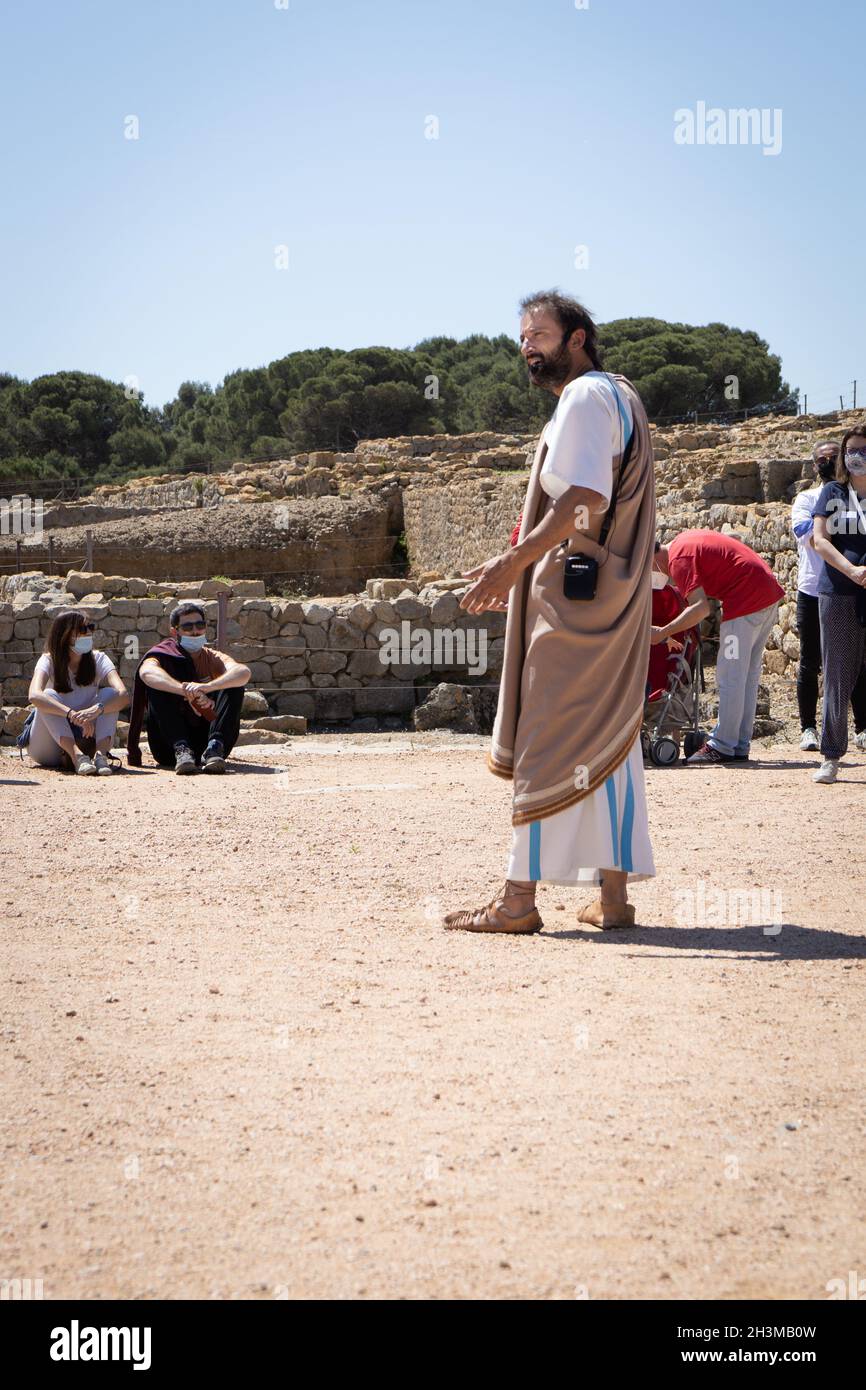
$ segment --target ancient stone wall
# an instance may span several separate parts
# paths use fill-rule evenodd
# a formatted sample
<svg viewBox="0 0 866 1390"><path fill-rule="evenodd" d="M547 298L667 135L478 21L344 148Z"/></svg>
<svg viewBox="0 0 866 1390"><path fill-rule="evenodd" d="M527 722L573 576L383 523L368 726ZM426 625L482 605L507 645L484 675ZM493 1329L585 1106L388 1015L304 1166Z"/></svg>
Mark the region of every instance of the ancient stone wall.
<svg viewBox="0 0 866 1390"><path fill-rule="evenodd" d="M176 510L100 523L90 527L67 527L51 535L56 571L83 566L89 528L92 533L93 564L105 574L135 574L154 580L184 580L231 574L264 578L270 592L334 594L358 590L369 575L389 571L397 538L388 505L377 498L365 497L329 497L264 504ZM24 546L23 558L28 568L47 567L46 547ZM8 571L14 569L15 545L13 537L1 536L0 563Z"/></svg>
<svg viewBox="0 0 866 1390"><path fill-rule="evenodd" d="M233 586L230 637L255 665L255 679L276 699L315 719L352 721L374 711L411 709L420 682L462 678L392 663L383 677L377 650L382 624L397 622L425 631L446 620L466 629L469 618L456 610L455 595L395 578L404 562L394 551L398 533L405 527L411 576L452 578L505 547L521 509L534 442L530 436L479 434L362 441L353 453L313 452L266 464L238 463L222 475L159 476L99 490L79 504L55 504L51 521L56 569L78 568L85 554L85 520L92 523L95 563L104 574L141 578L108 580L93 602L105 643L139 633L139 641L164 632L169 596L214 575L258 576L263 588L253 595ZM787 592L765 658L765 670L791 680L799 646L794 624L797 550L790 529L790 498L810 475L809 456L814 443L839 436L856 418L851 412L829 416L753 420L732 426L653 428L659 532L666 540L685 528L705 526L738 535L769 561ZM33 660L45 634L48 611L37 594L8 582L0 624L0 679L8 702L23 699ZM0 535L0 571L15 569L15 538ZM492 642L501 635L503 616L490 614L481 625ZM349 595L342 603L299 603L303 595ZM43 586L53 594L47 609L64 600L55 578ZM44 557L28 545L25 563L45 568ZM398 585L385 595L379 584Z"/></svg>
<svg viewBox="0 0 866 1390"><path fill-rule="evenodd" d="M447 488L411 487L404 492L403 502L407 548L415 572L438 571L446 575L457 574L489 558L508 545L512 530L518 519L525 495L528 472L504 475L495 479L479 479L453 484Z"/></svg>
<svg viewBox="0 0 866 1390"><path fill-rule="evenodd" d="M374 581L367 592L327 603L266 597L262 581L173 585L143 579L71 572L62 582L37 573L0 580L0 703L7 707L24 705L35 661L43 649L51 622L61 609L74 603L96 622L95 645L108 653L129 685L142 653L168 633L171 608L180 597L201 597L210 626L209 641L215 643L219 592L227 594L226 651L251 669L251 687L265 696L271 713L301 715L315 722L352 725L354 721L387 716L407 717L440 681L488 687L497 685L501 669L505 614L473 616L462 611L449 583L424 587L390 579Z"/></svg>

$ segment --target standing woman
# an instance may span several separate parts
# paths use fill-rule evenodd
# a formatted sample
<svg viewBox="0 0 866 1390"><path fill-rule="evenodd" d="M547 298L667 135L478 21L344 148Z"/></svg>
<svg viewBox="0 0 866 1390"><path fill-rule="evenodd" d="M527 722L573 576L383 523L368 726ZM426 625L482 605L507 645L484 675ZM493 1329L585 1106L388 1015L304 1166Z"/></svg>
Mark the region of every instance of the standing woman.
<svg viewBox="0 0 866 1390"><path fill-rule="evenodd" d="M848 702L863 669L866 652L866 421L851 429L843 436L834 479L823 487L814 512L814 548L825 563L818 586L822 660L824 675L823 718L821 749L824 761L814 776L815 782L835 783L839 764L848 747Z"/></svg>
<svg viewBox="0 0 866 1390"><path fill-rule="evenodd" d="M129 695L113 663L104 652L93 652L94 623L77 610L64 610L53 620L44 651L36 663L28 697L36 712L27 751L35 763L47 767L66 766L66 755L79 775L110 775L112 770L106 754L114 739L118 712L129 704ZM92 750L95 743L95 753L85 752L75 744L76 730Z"/></svg>

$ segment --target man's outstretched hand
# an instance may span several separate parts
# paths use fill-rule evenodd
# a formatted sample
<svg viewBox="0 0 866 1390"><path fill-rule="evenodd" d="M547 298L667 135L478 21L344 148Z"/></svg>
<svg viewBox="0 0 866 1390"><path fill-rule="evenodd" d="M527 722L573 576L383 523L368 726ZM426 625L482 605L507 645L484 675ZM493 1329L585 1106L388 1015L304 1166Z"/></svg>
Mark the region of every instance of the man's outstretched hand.
<svg viewBox="0 0 866 1390"><path fill-rule="evenodd" d="M473 614L485 611L507 609L510 591L520 576L523 567L517 559L513 550L493 558L464 572L463 577L476 579L460 599L460 606Z"/></svg>

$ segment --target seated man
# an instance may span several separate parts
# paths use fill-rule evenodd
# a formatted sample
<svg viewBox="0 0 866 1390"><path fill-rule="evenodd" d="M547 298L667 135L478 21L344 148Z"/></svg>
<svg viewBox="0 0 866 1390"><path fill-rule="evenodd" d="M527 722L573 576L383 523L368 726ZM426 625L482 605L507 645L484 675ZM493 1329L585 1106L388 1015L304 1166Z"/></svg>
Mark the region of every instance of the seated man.
<svg viewBox="0 0 866 1390"><path fill-rule="evenodd" d="M161 766L173 767L179 775L202 771L221 774L238 736L244 689L251 676L250 669L217 649L206 646L206 620L201 605L187 600L175 606L170 617L170 637L150 648L141 660L135 678L126 757L131 766L141 766L139 739L144 715L150 753Z"/></svg>

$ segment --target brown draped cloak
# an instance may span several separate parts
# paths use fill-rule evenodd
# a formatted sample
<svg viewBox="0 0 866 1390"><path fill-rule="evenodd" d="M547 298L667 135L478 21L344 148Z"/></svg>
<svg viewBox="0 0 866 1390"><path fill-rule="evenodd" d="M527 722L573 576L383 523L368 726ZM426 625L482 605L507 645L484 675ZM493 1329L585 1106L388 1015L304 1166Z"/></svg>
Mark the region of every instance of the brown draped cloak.
<svg viewBox="0 0 866 1390"><path fill-rule="evenodd" d="M557 545L526 570L512 590L507 615L503 671L488 766L496 775L513 779L513 825L555 815L595 791L626 757L641 728L651 621L651 572L655 537L655 505L652 444L646 414L636 390L624 376L610 374L632 411L634 441L619 485L614 516L604 549L576 530L565 551ZM596 598L586 601L566 599L562 591L565 554L580 551L600 559ZM543 435L533 460L523 512L519 539L535 528L553 502L539 483L547 446ZM622 454L613 458L613 481L619 476Z"/></svg>

